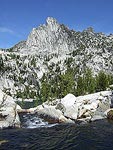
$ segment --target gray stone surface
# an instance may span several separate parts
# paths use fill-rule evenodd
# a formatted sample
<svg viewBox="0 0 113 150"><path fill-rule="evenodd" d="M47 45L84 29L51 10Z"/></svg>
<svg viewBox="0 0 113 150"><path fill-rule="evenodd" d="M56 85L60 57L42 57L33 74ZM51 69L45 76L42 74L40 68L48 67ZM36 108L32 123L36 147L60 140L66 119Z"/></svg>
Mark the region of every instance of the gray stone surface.
<svg viewBox="0 0 113 150"><path fill-rule="evenodd" d="M13 98L7 95L0 90L0 128L16 127L20 127L20 121L17 111L17 109L21 109L20 106L19 106L15 103Z"/></svg>

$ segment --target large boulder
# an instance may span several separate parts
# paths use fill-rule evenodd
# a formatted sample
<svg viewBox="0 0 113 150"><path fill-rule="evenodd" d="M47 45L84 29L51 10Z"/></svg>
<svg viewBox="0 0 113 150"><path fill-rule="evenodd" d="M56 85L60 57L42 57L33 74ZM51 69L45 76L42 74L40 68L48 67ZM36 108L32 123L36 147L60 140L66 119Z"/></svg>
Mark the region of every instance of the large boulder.
<svg viewBox="0 0 113 150"><path fill-rule="evenodd" d="M40 107L39 105L36 111L38 115L46 120L51 123L72 123L72 121L71 120L66 118L60 110L55 108L54 106L47 106L47 105L44 107L43 108L40 104Z"/></svg>
<svg viewBox="0 0 113 150"><path fill-rule="evenodd" d="M0 128L16 127L20 127L20 122L19 117L17 111L17 110L21 109L19 105L18 105L14 102L13 98L7 95L0 90Z"/></svg>
<svg viewBox="0 0 113 150"><path fill-rule="evenodd" d="M56 108L62 111L63 115L67 118L69 118L73 120L76 120L77 119L78 111L78 107L76 103L76 98L73 94L69 94L67 95L63 98L61 99L60 103L57 104Z"/></svg>
<svg viewBox="0 0 113 150"><path fill-rule="evenodd" d="M108 97L103 97L103 98L98 105L98 106L95 111L91 120L92 121L98 120L106 118L107 114L106 116L105 113L109 108L110 110L110 99L109 101Z"/></svg>
<svg viewBox="0 0 113 150"><path fill-rule="evenodd" d="M62 114L63 113L59 110L55 109L55 107L53 106L47 106L49 107L45 107L37 111L38 115L39 115L44 118L50 122L58 122L60 117Z"/></svg>
<svg viewBox="0 0 113 150"><path fill-rule="evenodd" d="M73 94L70 94L66 95L63 99L62 97L61 102L64 106L65 107L69 107L75 104L76 102L76 98Z"/></svg>
<svg viewBox="0 0 113 150"><path fill-rule="evenodd" d="M73 105L69 107L70 106L66 107L66 108L64 112L64 116L73 120L76 120L78 115L78 107L75 103L75 105Z"/></svg>

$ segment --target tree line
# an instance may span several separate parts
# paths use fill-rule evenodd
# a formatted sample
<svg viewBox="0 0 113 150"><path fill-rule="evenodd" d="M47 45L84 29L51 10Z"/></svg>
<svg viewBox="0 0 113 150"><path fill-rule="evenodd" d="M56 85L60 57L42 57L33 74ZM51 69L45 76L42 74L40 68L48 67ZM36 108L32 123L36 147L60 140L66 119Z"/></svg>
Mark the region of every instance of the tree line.
<svg viewBox="0 0 113 150"><path fill-rule="evenodd" d="M101 71L96 75L94 76L91 70L92 69L87 68L81 75L75 75L75 70L71 68L68 68L65 72L64 74L59 73L57 74L52 75L52 76L49 74L46 75L44 74L41 81L40 96L42 102L46 101L47 100L52 100L56 98L61 98L70 93L75 94L73 95L78 96L93 93L106 90L109 86L111 84L113 84L113 76L109 74L107 74L103 71Z"/></svg>

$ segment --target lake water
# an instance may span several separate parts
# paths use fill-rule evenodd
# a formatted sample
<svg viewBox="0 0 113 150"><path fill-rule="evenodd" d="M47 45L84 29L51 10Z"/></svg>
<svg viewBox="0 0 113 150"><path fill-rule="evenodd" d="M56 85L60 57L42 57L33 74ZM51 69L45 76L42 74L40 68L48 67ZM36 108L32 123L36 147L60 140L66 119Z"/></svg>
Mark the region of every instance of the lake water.
<svg viewBox="0 0 113 150"><path fill-rule="evenodd" d="M5 142L0 145L0 150L113 150L113 122L109 122L108 120L103 120L94 122L87 124L74 125L64 124L50 124L39 118L33 115L27 115L23 114L21 118L22 120L22 128L20 129L10 129L0 130L0 141L4 140Z"/></svg>

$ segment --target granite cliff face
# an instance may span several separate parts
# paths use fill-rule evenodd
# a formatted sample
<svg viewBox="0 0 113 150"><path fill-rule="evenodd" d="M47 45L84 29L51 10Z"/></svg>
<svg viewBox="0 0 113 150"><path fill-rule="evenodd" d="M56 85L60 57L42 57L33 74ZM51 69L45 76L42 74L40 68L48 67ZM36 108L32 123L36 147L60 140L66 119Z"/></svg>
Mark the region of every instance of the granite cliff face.
<svg viewBox="0 0 113 150"><path fill-rule="evenodd" d="M113 36L112 34L108 36L102 33L95 33L91 27L90 27L82 32L78 32L71 30L62 24L60 24L54 19L50 17L48 17L46 21L46 24L42 25L37 28L34 28L28 37L27 41L26 42L26 48L27 48L26 52L31 54L35 53L43 55L41 56L55 54L62 57L69 57L69 55L73 57L77 65L78 63L80 67L83 64L87 66L87 67L91 67L95 72L101 69L111 72L113 69ZM22 50L23 54L25 51Z"/></svg>
<svg viewBox="0 0 113 150"><path fill-rule="evenodd" d="M76 48L76 42L74 45L71 40L70 35L72 38L73 34L68 28L63 25L61 25L54 19L49 17L46 21L46 25L39 26L38 28L34 28L28 37L27 41L26 42L27 48L32 49L37 49L35 50L41 53L44 52L44 54L48 54L57 53L58 55L61 54L65 54L70 52L74 49Z"/></svg>
<svg viewBox="0 0 113 150"><path fill-rule="evenodd" d="M49 74L53 71L54 73L59 70L59 72L63 73L67 70L67 66L71 68L76 67L77 71L75 76L75 80L77 74L82 74L85 68L91 68L94 74L97 74L100 70L104 70L105 72L113 74L113 34L107 35L100 33L95 33L91 27L81 32L76 32L78 31L71 30L63 24L59 24L55 18L48 17L45 24L33 29L29 35L27 40L19 43L13 47L8 50L0 51L0 88L6 93L12 96L17 98L22 97L22 92L26 93L27 96L29 90L29 97L23 95L23 98L33 98L37 95L40 88L40 81L44 73ZM52 77L52 72L51 75Z"/></svg>

